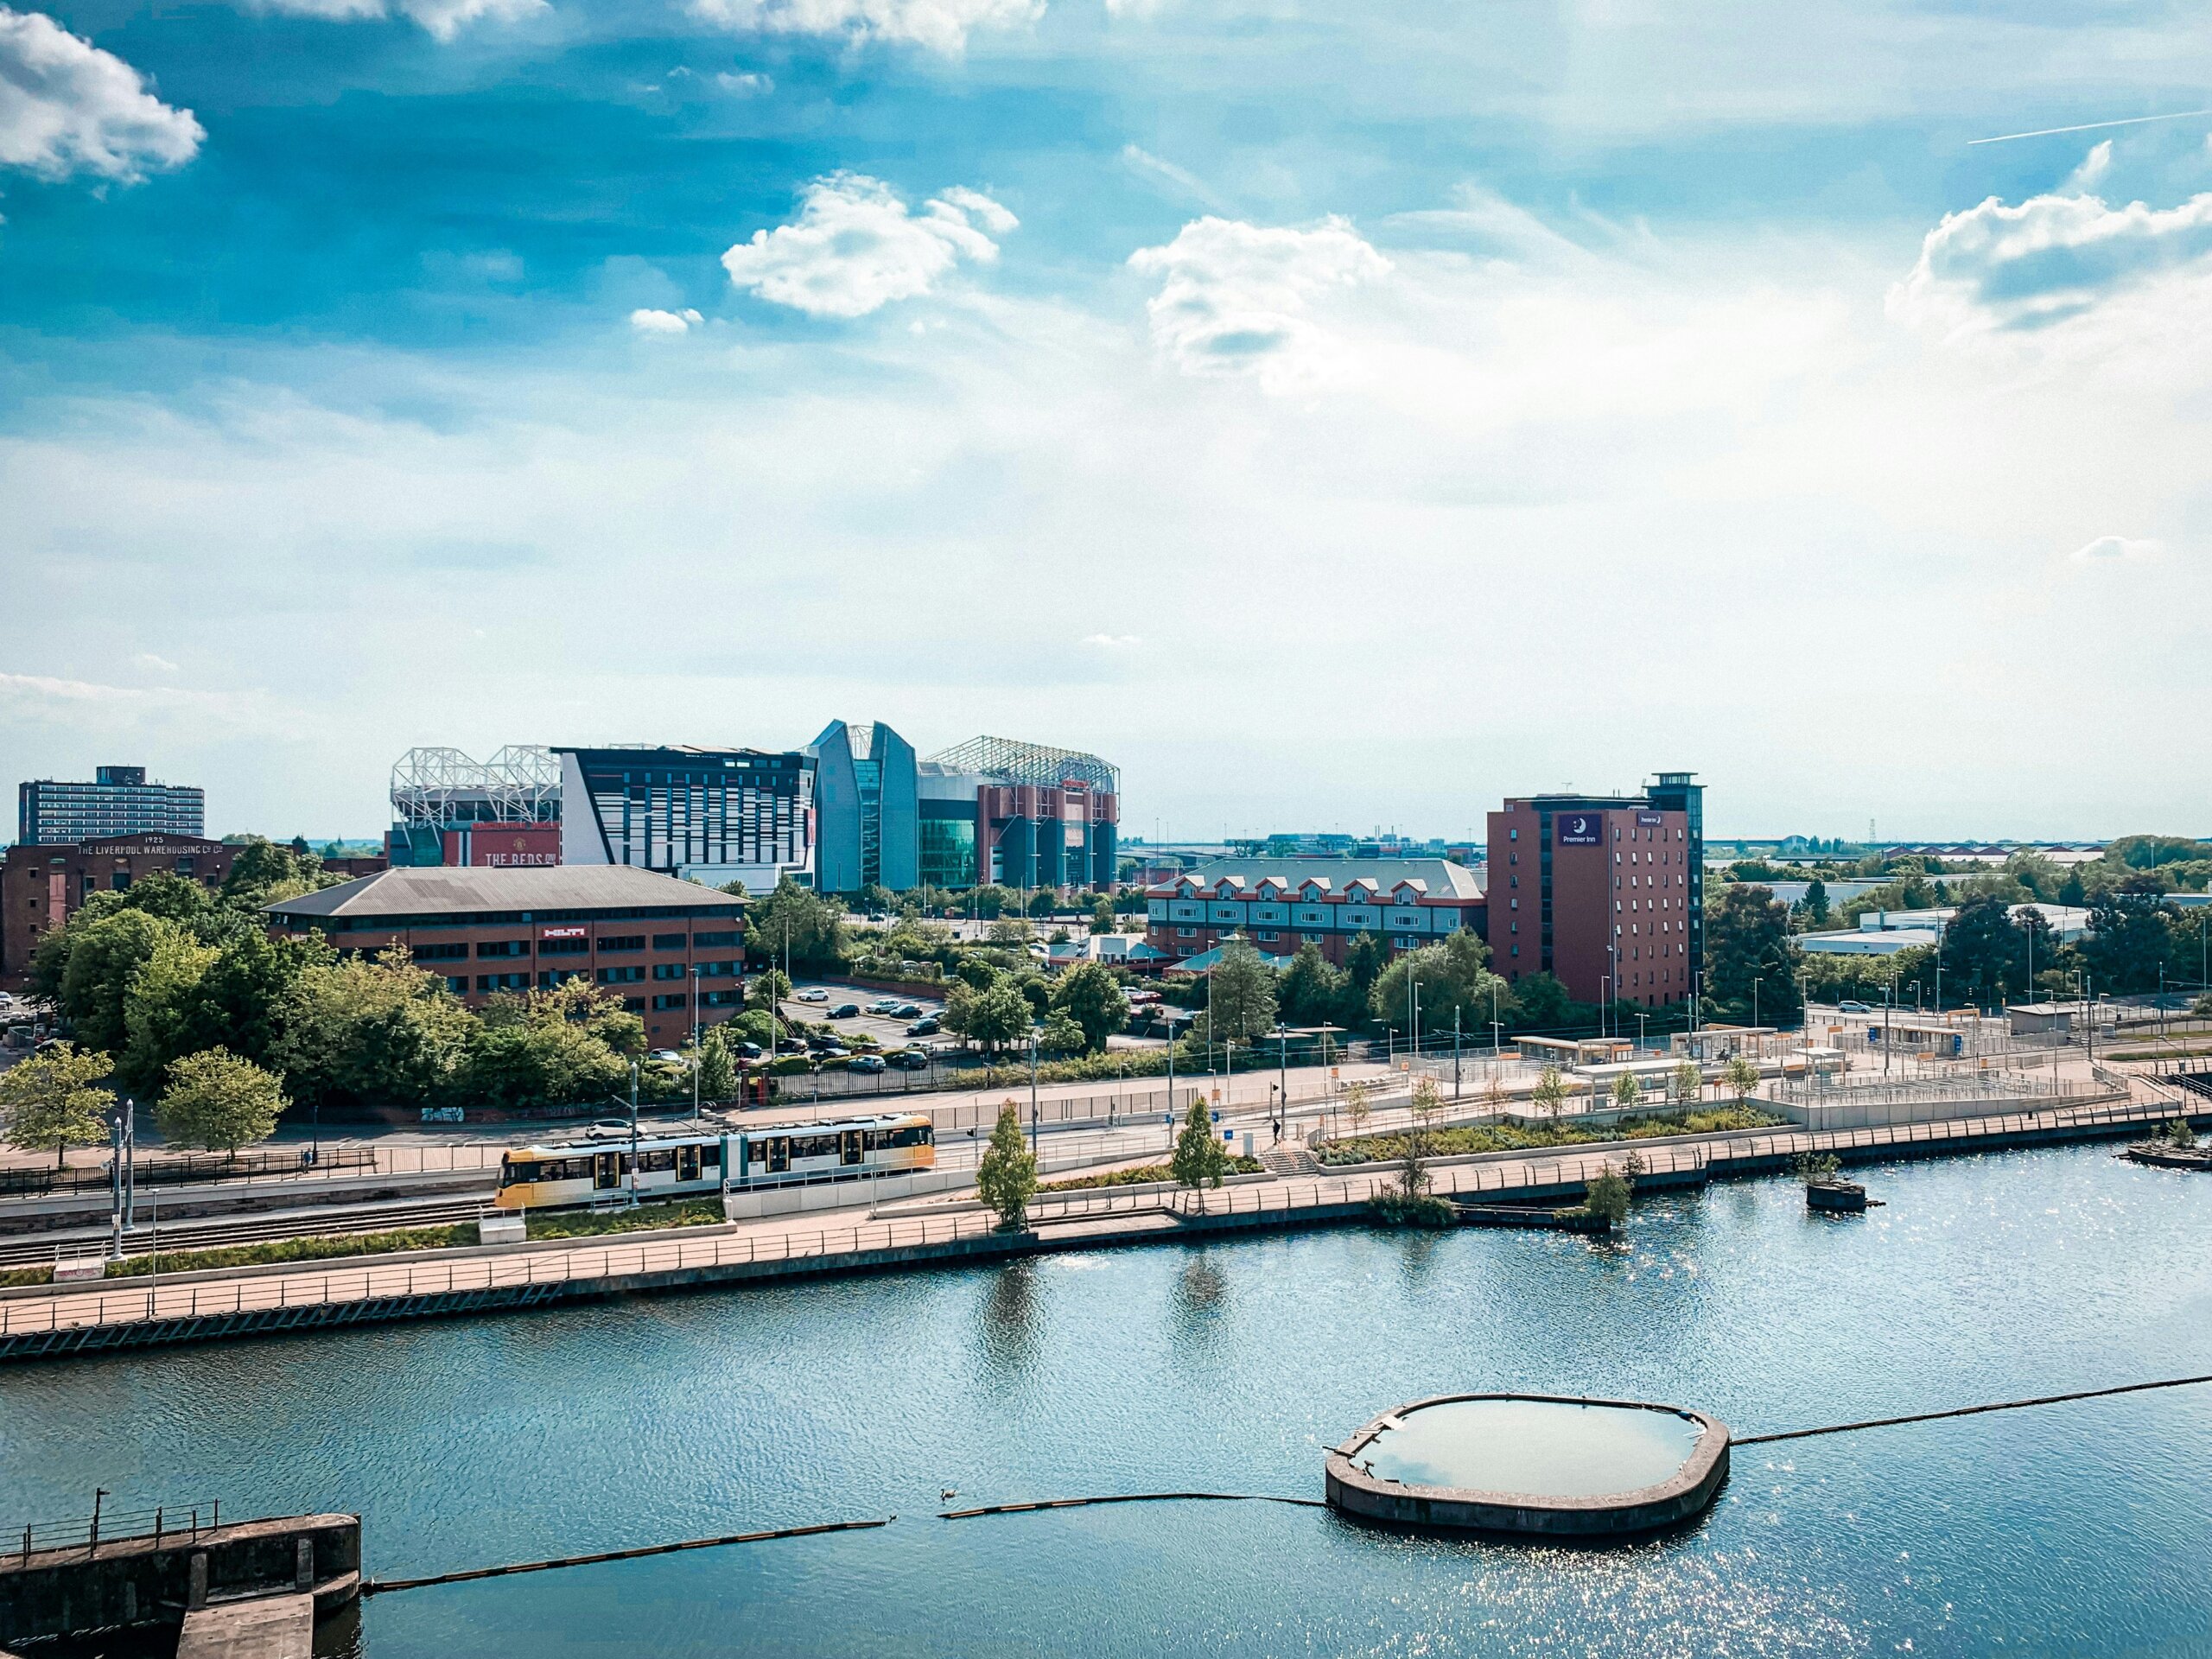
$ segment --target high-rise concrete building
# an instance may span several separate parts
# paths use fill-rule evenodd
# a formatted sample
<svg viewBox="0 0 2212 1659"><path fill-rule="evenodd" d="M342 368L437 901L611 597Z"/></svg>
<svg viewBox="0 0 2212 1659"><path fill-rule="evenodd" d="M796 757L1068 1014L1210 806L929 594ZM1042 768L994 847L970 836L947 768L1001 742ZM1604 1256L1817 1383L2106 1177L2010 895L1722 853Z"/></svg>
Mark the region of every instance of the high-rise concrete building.
<svg viewBox="0 0 2212 1659"><path fill-rule="evenodd" d="M1508 800L1488 817L1487 929L1494 969L1510 982L1540 972L1554 975L1578 1001L1624 1001L1654 1007L1686 1001L1699 991L1703 946L1702 788L1688 772L1663 772L1639 796L1541 795Z"/></svg>
<svg viewBox="0 0 2212 1659"><path fill-rule="evenodd" d="M204 835L204 792L200 787L148 782L143 766L101 766L91 783L53 780L23 781L19 785L18 842L25 845L68 845L91 839L153 833L195 838Z"/></svg>

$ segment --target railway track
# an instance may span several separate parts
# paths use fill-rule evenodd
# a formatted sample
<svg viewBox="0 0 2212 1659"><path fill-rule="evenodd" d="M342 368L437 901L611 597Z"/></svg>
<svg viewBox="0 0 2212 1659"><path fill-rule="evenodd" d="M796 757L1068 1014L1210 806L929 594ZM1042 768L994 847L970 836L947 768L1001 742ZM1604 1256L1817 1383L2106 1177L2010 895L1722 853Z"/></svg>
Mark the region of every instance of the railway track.
<svg viewBox="0 0 2212 1659"><path fill-rule="evenodd" d="M191 1221L158 1228L159 1248L165 1253L303 1237L340 1236L473 1222L489 1204L490 1193L465 1198L394 1202L343 1208L245 1215L229 1221ZM105 1228L54 1232L0 1241L0 1268L49 1264L58 1255L106 1254L112 1235ZM122 1247L126 1256L150 1255L156 1247L156 1230L142 1220L140 1227L125 1233Z"/></svg>

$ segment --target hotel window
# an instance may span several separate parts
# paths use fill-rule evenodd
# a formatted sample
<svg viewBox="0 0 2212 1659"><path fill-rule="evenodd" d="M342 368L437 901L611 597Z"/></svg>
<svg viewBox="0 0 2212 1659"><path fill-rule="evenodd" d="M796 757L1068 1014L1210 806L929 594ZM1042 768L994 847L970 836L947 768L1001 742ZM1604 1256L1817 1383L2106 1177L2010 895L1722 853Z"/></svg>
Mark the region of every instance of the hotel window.
<svg viewBox="0 0 2212 1659"><path fill-rule="evenodd" d="M1268 943L1276 942L1277 933L1274 931L1262 930L1258 931L1256 937L1259 941Z"/></svg>
<svg viewBox="0 0 2212 1659"><path fill-rule="evenodd" d="M601 954L624 952L642 951L645 944L645 936L614 936L600 938L597 946Z"/></svg>
<svg viewBox="0 0 2212 1659"><path fill-rule="evenodd" d="M694 936L694 944L700 948L713 948L735 946L740 937L735 931L701 931Z"/></svg>
<svg viewBox="0 0 2212 1659"><path fill-rule="evenodd" d="M653 996L652 1005L655 1011L667 1011L688 1007L688 995L683 992Z"/></svg>
<svg viewBox="0 0 2212 1659"><path fill-rule="evenodd" d="M469 982L467 975L460 976L447 976L445 982L449 991L457 995L467 995Z"/></svg>
<svg viewBox="0 0 2212 1659"><path fill-rule="evenodd" d="M590 950L590 942L584 938L542 939L537 947L539 957L564 954L585 954Z"/></svg>
<svg viewBox="0 0 2212 1659"><path fill-rule="evenodd" d="M685 963L658 963L652 965L652 977L658 981L682 981L686 976Z"/></svg>
<svg viewBox="0 0 2212 1659"><path fill-rule="evenodd" d="M1179 926L1175 931L1178 938L1192 938L1195 937L1197 931L1194 927L1187 926Z"/></svg>
<svg viewBox="0 0 2212 1659"><path fill-rule="evenodd" d="M598 982L604 984L630 983L642 981L645 977L643 965L599 969L597 975Z"/></svg>
<svg viewBox="0 0 2212 1659"><path fill-rule="evenodd" d="M658 934L653 936L652 943L654 950L680 950L685 949L688 942L688 936L683 933Z"/></svg>

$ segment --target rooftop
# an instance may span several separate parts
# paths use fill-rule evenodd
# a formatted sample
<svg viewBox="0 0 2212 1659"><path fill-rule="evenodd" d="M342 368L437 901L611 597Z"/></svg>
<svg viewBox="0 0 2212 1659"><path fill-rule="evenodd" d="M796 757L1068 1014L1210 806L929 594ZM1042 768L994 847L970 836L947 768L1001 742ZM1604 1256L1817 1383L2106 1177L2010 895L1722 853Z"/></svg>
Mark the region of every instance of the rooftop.
<svg viewBox="0 0 2212 1659"><path fill-rule="evenodd" d="M430 867L394 868L264 907L273 915L299 919L605 909L690 911L709 906L740 912L745 901L700 884L626 866L560 866L547 868Z"/></svg>
<svg viewBox="0 0 2212 1659"><path fill-rule="evenodd" d="M1356 880L1387 894L1402 881L1413 880L1432 899L1482 899L1484 891L1483 878L1470 868L1440 858L1345 860L1320 855L1313 857L1231 856L1207 861L1152 890L1162 892L1188 879L1211 889L1226 877L1235 880L1241 892L1251 892L1262 879L1273 877L1294 889L1309 880L1321 884L1332 893L1339 893Z"/></svg>

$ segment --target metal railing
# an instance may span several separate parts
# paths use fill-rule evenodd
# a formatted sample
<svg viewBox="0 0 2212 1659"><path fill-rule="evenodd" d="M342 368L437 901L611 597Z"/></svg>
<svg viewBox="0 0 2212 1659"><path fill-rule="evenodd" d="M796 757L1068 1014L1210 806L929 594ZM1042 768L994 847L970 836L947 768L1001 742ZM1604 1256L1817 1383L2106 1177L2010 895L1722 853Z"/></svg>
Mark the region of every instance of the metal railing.
<svg viewBox="0 0 2212 1659"><path fill-rule="evenodd" d="M0 1530L0 1548L26 1563L37 1553L80 1549L94 1554L100 1544L149 1537L159 1543L173 1538L192 1541L219 1526L219 1499L207 1499L162 1504L148 1510L118 1510L98 1503L90 1516L15 1524Z"/></svg>
<svg viewBox="0 0 2212 1659"><path fill-rule="evenodd" d="M888 1218L832 1228L551 1248L523 1254L281 1274L111 1291L54 1290L38 1297L0 1301L0 1337L152 1321L219 1318L322 1305L454 1297L715 1268L864 1255L982 1237L995 1227L986 1212L943 1217ZM1444 1196L1572 1186L1637 1156L1646 1173L1719 1173L1808 1153L1907 1152L1918 1145L1974 1143L2058 1127L2132 1127L2163 1121L2168 1109L2133 1103L1837 1130L1778 1129L1734 1133L1717 1141L1645 1147L1618 1145L1519 1159L1430 1165L1430 1191ZM1395 1173L1300 1177L1193 1192L1118 1192L1105 1188L1039 1198L1028 1211L1032 1228L1153 1215L1233 1217L1363 1205L1396 1186Z"/></svg>

